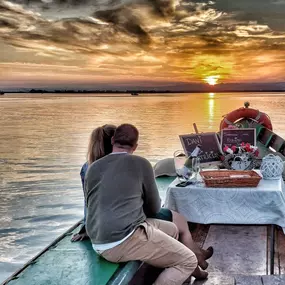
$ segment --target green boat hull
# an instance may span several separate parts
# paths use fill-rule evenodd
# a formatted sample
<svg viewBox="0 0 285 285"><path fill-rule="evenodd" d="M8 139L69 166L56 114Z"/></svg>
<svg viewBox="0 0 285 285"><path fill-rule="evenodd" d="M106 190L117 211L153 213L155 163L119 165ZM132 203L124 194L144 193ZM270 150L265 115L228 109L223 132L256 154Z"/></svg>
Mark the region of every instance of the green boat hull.
<svg viewBox="0 0 285 285"><path fill-rule="evenodd" d="M71 237L74 233L78 232L81 226L81 222L79 222L51 244L38 255L30 261L21 269L6 281L2 284L17 285L77 285L81 284L88 285L106 285L116 284L125 285L129 283L141 265L141 262L135 261L122 264L111 263L105 260L95 253L89 240L74 243L70 241ZM172 177L162 177L157 179L158 188L160 192L165 191L167 187L174 178Z"/></svg>

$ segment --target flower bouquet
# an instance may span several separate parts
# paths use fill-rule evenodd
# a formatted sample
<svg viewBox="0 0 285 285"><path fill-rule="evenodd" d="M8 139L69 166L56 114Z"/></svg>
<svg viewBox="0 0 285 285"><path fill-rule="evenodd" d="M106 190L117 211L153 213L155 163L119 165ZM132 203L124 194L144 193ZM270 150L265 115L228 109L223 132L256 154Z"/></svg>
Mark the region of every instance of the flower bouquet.
<svg viewBox="0 0 285 285"><path fill-rule="evenodd" d="M259 153L258 147L257 146L253 146L248 143L246 143L242 142L239 146L234 145L230 147L228 146L223 147L224 154L221 158L222 161L224 166L228 169L237 170L250 170L252 169L260 166L260 163L258 159Z"/></svg>

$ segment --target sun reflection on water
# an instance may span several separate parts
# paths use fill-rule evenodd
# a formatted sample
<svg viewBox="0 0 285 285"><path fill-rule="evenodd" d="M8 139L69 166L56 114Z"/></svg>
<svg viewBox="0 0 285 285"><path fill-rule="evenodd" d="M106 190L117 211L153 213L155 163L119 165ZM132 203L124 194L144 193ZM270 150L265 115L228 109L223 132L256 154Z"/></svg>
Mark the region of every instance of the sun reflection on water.
<svg viewBox="0 0 285 285"><path fill-rule="evenodd" d="M215 103L214 99L209 99L208 102L208 109L209 119L209 123L213 123L214 119L214 115Z"/></svg>

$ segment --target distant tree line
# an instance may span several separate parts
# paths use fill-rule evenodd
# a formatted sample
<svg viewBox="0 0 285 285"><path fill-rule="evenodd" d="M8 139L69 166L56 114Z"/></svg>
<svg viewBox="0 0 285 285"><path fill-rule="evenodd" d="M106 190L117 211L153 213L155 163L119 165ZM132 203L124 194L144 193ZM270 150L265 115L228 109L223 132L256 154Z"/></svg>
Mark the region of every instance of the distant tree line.
<svg viewBox="0 0 285 285"><path fill-rule="evenodd" d="M29 91L24 93L173 93L177 91L163 90L126 90L122 91L118 90L70 90L66 89L50 90L52 91L41 89L32 89ZM184 92L190 92L188 91L181 91Z"/></svg>
<svg viewBox="0 0 285 285"><path fill-rule="evenodd" d="M284 92L284 89L266 89L268 88L262 89L242 88L234 90L229 88L221 89L211 87L211 88L207 89L207 88L203 89L175 90L161 90L153 89L145 90L147 89L139 90L141 89L118 90L98 90L100 89L92 90L88 90L80 89L76 90L72 89L58 89L52 90L38 89L32 88L34 89L27 90L7 91L0 91L0 95L4 95L6 93L69 93L80 94L78 93L85 94L102 94L106 93L117 94L130 94L135 95L147 93L196 93L223 92Z"/></svg>

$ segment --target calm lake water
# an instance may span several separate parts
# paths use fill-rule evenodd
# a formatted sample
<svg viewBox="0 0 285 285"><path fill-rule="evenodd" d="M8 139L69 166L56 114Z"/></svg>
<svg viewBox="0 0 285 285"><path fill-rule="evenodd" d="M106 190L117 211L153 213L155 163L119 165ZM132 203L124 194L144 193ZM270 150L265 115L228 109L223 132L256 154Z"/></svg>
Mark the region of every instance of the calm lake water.
<svg viewBox="0 0 285 285"><path fill-rule="evenodd" d="M280 136L285 137L285 93L246 93L220 94L206 93L204 94L181 94L126 96L65 95L9 94L0 98L0 214L0 282L4 280L83 216L83 196L79 174L80 168L85 161L88 139L93 128L108 123L118 124L126 122L135 124L141 132L137 154L146 157L153 163L162 158L171 157L174 151L182 148L178 135L193 133L193 123L196 123L200 132L217 131L223 114L243 106L244 101L250 101L252 107L267 113L271 118L274 129Z"/></svg>

